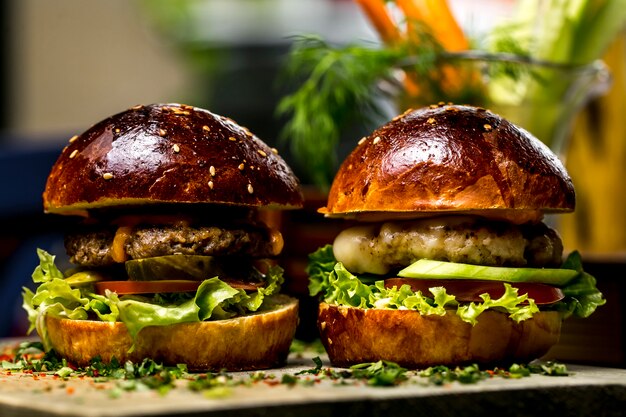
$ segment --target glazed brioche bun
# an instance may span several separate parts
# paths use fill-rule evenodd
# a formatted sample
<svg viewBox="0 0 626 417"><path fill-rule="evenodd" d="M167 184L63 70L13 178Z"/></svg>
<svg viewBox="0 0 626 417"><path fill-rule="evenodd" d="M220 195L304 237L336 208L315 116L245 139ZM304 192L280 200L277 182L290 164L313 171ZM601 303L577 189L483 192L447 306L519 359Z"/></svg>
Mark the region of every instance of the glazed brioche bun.
<svg viewBox="0 0 626 417"><path fill-rule="evenodd" d="M44 210L49 213L74 214L103 207L163 203L211 203L258 207L285 208L300 208L303 203L298 180L282 158L271 148L246 129L227 118L196 107L177 104L154 104L134 107L101 121L80 135L72 138L54 165L48 178L43 195Z"/></svg>
<svg viewBox="0 0 626 417"><path fill-rule="evenodd" d="M50 342L55 351L75 365L88 366L92 358L99 356L106 363L115 358L121 363L130 360L137 363L146 358L172 366L185 363L189 370L203 371L208 370L219 371L224 369L234 371L272 368L285 362L298 322L298 301L288 296L278 295L272 300L278 304L273 310L222 320L147 327L139 332L132 351L133 342L124 323L86 320L74 320L50 316L45 317Z"/></svg>
<svg viewBox="0 0 626 417"><path fill-rule="evenodd" d="M496 364L530 360L540 357L546 353L559 339L562 318L558 312L542 312L535 314L532 318L518 323L508 318L507 314L496 311L488 310L481 314L475 326L463 321L453 311L443 316L423 315L413 310L365 309L321 303L319 307L318 328L323 343L333 364L344 367L359 363L383 360L391 361L409 368L421 368L443 364L450 365L467 363Z"/></svg>
<svg viewBox="0 0 626 417"><path fill-rule="evenodd" d="M573 184L561 162L543 143L529 133L490 111L470 106L435 105L402 114L361 140L340 166L330 190L326 207L319 209L327 217L369 222L389 222L427 218L441 218L442 230L458 233L463 244L459 251L487 250L486 246L501 244L495 240L477 242L472 230L465 231L459 226L445 226L448 219L470 216L485 219L484 224L512 224L540 223L545 213L560 213L574 211L575 197ZM535 313L532 318L517 322L498 310L487 310L479 315L475 325L465 322L451 309L444 315L423 315L413 310L361 308L322 302L319 307L318 328L332 363L341 366L381 360L392 361L411 368L468 363L499 363L532 359L542 356L559 340L562 316L552 311ZM346 250L360 251L350 256L361 259L387 256L399 262L408 260L392 252L395 245L423 244L437 258L439 245L448 245L443 231L415 240L381 232L364 232L356 226L341 242L344 260ZM403 264L377 279L385 280L409 264ZM400 236L403 225L393 232ZM506 248L497 253L507 255Z"/></svg>
<svg viewBox="0 0 626 417"><path fill-rule="evenodd" d="M529 133L497 115L484 109L467 106L446 105L410 110L362 139L340 167L330 190L326 207L319 210L328 217L351 218L359 220L376 220L392 218L413 218L447 213L466 213L521 223L540 220L544 213L557 213L574 211L575 197L573 184L561 162L544 144Z"/></svg>
<svg viewBox="0 0 626 417"><path fill-rule="evenodd" d="M160 297L152 297L155 292L161 294L196 291L202 281L215 277L241 291L253 291L267 284L255 261L279 255L283 242L275 224L266 224L263 209L298 209L304 205L299 181L278 152L232 120L203 109L181 104L152 104L135 106L103 120L79 135L72 137L51 170L43 194L44 210L48 213L88 217L81 224L71 245L65 244L71 260L88 273L102 276L91 291L106 296L109 291L121 295L144 295L145 303L161 305ZM231 319L167 325L147 325L133 341L124 323L66 319L61 316L52 317L44 312L46 326L37 328L43 341L76 365L85 365L97 355L106 363L114 357L121 362L149 358L172 365L183 362L192 370L236 370L265 368L277 365L285 360L298 323L298 300L287 296L266 294L259 311L251 312L240 306L232 307L239 315ZM179 264L192 269L216 264L242 267L201 271L205 276L192 275L198 286L173 288L185 279L159 275L158 267L142 278L131 277L125 268L125 262L149 259L158 264L159 258L178 256L215 258L215 262ZM146 256L128 254L133 239L158 249ZM145 238L138 238L135 227L157 231ZM263 244L272 245L271 253L253 248L263 239ZM133 281L131 287L118 286L125 281ZM279 300L280 308L267 309ZM161 279L175 285L166 288ZM167 307L174 311L177 300ZM110 263L98 263L98 256Z"/></svg>

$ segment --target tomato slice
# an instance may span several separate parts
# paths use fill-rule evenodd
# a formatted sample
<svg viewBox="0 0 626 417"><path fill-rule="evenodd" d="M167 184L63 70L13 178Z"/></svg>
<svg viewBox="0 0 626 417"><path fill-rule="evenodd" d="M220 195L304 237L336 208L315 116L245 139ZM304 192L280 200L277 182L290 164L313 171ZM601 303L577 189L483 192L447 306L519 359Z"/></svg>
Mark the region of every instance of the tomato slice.
<svg viewBox="0 0 626 417"><path fill-rule="evenodd" d="M424 294L430 294L428 289L434 287L442 287L446 288L447 293L456 296L457 301L468 302L481 302L480 294L488 293L492 299L500 298L505 292L504 282L479 280L435 280L403 278L391 278L385 280L385 288L400 287L405 284L410 286L413 291L420 291ZM518 289L518 295L527 294L531 298L539 305L551 304L559 301L564 298L563 292L558 288L544 284L536 283L508 283L513 287Z"/></svg>
<svg viewBox="0 0 626 417"><path fill-rule="evenodd" d="M101 281L95 283L95 289L97 294L103 295L107 289L120 295L125 294L142 294L163 293L196 292L202 281L182 280L157 280L155 281ZM235 280L222 280L234 288L246 290L257 290L261 285Z"/></svg>

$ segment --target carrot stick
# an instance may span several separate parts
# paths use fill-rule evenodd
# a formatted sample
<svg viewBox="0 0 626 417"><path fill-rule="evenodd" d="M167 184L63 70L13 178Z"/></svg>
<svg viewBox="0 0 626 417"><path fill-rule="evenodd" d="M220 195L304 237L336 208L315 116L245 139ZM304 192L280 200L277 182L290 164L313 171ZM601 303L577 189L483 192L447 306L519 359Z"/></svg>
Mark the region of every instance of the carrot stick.
<svg viewBox="0 0 626 417"><path fill-rule="evenodd" d="M355 0L367 16L385 43L389 44L393 44L400 40L401 36L397 27L391 17L384 3L384 0Z"/></svg>
<svg viewBox="0 0 626 417"><path fill-rule="evenodd" d="M443 47L450 51L461 51L469 49L469 43L462 30L451 11L446 0L424 0L430 11L430 16L429 21L435 23L434 28L436 38L439 39Z"/></svg>
<svg viewBox="0 0 626 417"><path fill-rule="evenodd" d="M469 49L469 44L461 28L454 17L450 9L446 0L396 0L396 3L403 12L407 20L407 26L410 34L416 23L422 23L427 25L430 29L432 34L444 49L451 51L459 51Z"/></svg>

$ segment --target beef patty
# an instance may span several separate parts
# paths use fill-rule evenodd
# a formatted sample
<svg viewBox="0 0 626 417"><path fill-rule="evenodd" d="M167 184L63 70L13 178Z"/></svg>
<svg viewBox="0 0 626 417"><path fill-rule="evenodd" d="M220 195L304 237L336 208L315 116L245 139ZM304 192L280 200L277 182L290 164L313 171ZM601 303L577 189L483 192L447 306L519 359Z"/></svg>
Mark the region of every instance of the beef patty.
<svg viewBox="0 0 626 417"><path fill-rule="evenodd" d="M223 256L230 255L247 255L253 257L265 257L277 255L282 247L282 238L264 228L251 226L227 228L215 226L203 226L197 227L164 225L162 226L139 226L132 228L123 245L123 249L127 259L138 259L176 254L191 255ZM110 266L116 263L113 254L113 245L116 229L87 229L66 235L65 246L71 262L78 265L94 267Z"/></svg>

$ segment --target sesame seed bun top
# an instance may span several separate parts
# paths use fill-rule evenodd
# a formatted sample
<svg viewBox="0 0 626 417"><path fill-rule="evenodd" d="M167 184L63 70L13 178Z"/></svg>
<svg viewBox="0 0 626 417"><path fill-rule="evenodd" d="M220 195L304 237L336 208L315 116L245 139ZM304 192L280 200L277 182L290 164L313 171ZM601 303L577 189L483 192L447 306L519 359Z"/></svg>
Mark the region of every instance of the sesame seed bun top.
<svg viewBox="0 0 626 417"><path fill-rule="evenodd" d="M377 220L431 216L441 214L467 213L519 223L540 221L544 213L569 212L575 208L575 196L573 184L563 165L549 148L528 132L487 110L469 106L437 105L417 110L411 110L376 130L369 137L362 139L342 164L333 182L326 206L319 211L329 217L355 218L361 220Z"/></svg>
<svg viewBox="0 0 626 417"><path fill-rule="evenodd" d="M283 159L271 148L245 128L227 118L196 107L177 104L153 104L145 106L137 106L103 120L79 135L72 138L52 168L43 195L44 210L51 213L66 214L80 214L92 209L115 206L160 203L214 203L253 207L298 208L303 204L298 180Z"/></svg>

